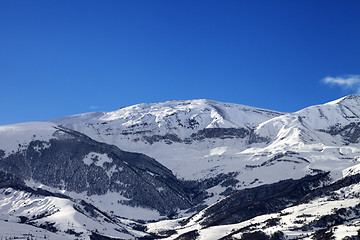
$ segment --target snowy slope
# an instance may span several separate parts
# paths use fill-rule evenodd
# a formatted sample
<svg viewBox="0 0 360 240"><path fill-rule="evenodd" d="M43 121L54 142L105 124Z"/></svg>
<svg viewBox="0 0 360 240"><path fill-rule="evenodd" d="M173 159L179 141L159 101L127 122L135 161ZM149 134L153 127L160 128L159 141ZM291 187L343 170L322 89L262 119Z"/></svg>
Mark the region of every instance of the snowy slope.
<svg viewBox="0 0 360 240"><path fill-rule="evenodd" d="M297 112L274 118L259 125L255 131L260 136L269 138L269 143L261 148L249 148L243 153L254 154L260 154L272 156L286 152L295 152L308 161L308 168L334 171L334 173L340 174L342 170L355 164L359 161L360 146L359 142L360 138L360 127L359 123L360 119L360 96L355 95L351 95L323 105L312 106L304 109Z"/></svg>
<svg viewBox="0 0 360 240"><path fill-rule="evenodd" d="M335 101L327 103L323 105L312 106L299 111L276 118L270 120L261 124L256 131L259 135L269 137L273 140L271 145L269 147L273 148L277 145L280 145L286 141L290 144L302 144L300 143L310 144L322 142L327 145L342 145L347 142L341 136L337 136L336 130L341 131L346 126L352 125L355 127L360 121L360 96L355 95L351 95ZM357 143L359 139L347 139L351 143ZM347 133L351 136L351 131Z"/></svg>

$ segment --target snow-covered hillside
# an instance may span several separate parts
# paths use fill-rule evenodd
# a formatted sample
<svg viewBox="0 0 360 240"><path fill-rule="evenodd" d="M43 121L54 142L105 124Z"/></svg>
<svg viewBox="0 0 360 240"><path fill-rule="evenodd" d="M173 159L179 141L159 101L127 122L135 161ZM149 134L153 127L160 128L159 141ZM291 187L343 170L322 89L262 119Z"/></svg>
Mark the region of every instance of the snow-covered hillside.
<svg viewBox="0 0 360 240"><path fill-rule="evenodd" d="M312 106L304 109L297 112L274 118L259 125L255 131L257 135L269 138L269 142L261 148L249 148L245 152L251 154L264 154L277 155L289 151L294 152L309 162L308 168L319 169L326 171L332 171L336 174L340 174L343 169L353 165L360 160L360 146L359 142L360 138L360 96L355 95L351 95L323 105Z"/></svg>
<svg viewBox="0 0 360 240"><path fill-rule="evenodd" d="M286 192L279 192L281 196L275 193L279 186L272 185L250 189L246 192L242 191L223 200L189 218L161 221L147 224L147 231L163 239L182 239L215 240L221 239L244 240L254 239L259 240L311 239L322 240L328 239L341 240L360 239L360 233L360 174L348 176L328 186L312 186L313 190L304 188L304 180L289 182L280 182L274 185L285 185ZM287 203L283 205L278 203L283 201ZM273 195L269 192L274 189Z"/></svg>
<svg viewBox="0 0 360 240"><path fill-rule="evenodd" d="M256 133L262 136L270 137L271 141L269 148L276 148L276 146L280 144L280 148L284 146L283 142L287 142L289 145L293 145L321 143L325 145L341 145L358 142L359 138L356 134L358 130L358 123L360 123L360 96L353 95L341 98L341 99L321 105L312 106L304 109L297 112L278 117L262 123L256 130Z"/></svg>

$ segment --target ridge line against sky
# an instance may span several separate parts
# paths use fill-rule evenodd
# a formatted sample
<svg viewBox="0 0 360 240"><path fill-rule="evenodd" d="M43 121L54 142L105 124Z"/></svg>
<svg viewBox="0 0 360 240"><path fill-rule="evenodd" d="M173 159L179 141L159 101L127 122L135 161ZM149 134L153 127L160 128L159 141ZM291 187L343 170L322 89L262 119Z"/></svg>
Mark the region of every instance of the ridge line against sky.
<svg viewBox="0 0 360 240"><path fill-rule="evenodd" d="M294 112L309 106L328 102L353 93L360 93L360 30L360 1L287 1L283 0L269 1L262 0L250 1L204 1L168 1L162 0L142 1L88 1L2 0L0 4L0 27L2 34L0 41L0 104L1 110L0 125L31 121L43 121L64 116L94 111L110 111L140 103L160 102L169 100L206 99L240 104L283 112Z"/></svg>

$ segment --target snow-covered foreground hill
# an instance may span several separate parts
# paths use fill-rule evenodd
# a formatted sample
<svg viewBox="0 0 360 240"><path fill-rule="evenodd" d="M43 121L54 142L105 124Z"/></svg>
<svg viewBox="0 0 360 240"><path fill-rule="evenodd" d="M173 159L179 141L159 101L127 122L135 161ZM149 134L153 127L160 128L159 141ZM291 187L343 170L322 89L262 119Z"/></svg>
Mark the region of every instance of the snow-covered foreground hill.
<svg viewBox="0 0 360 240"><path fill-rule="evenodd" d="M1 221L0 228L28 224L26 232L16 231L19 236L40 227L42 236L44 231L73 239L99 239L103 236L131 239L151 234L153 239L163 237L185 239L232 239L255 239L256 235L273 239L311 237L315 238L330 231L338 240L345 236L355 236L359 219L356 208L358 183L355 176L360 172L360 96L352 95L322 105L312 106L294 113L287 114L235 104L206 100L174 101L151 104L141 104L105 113L88 113L60 118L46 122L17 124L0 127L0 173L5 174L0 187L3 196L0 205ZM241 214L227 210L239 205L239 195L246 199L258 195L259 188L266 189L268 196L255 200L259 202L270 199L275 204L269 207L251 205L255 210L248 214L252 218L242 219ZM337 223L320 227L314 223L322 217L337 214L342 204L351 214ZM107 217L102 220L78 211L81 200ZM237 219L233 221L215 221L211 215L217 207L223 209L224 219ZM353 177L354 181L337 188L323 189L348 177ZM296 181L304 181L309 184L309 188L281 188L285 183L296 187ZM35 197L29 192L43 189L56 195L49 197L40 195ZM33 213L45 208L51 215L35 220ZM27 206L27 202L45 203L30 210L19 210L21 205ZM304 226L301 231L297 229L296 221L301 214L313 216L301 220ZM289 189L297 189L299 196L285 200L286 196ZM68 227L61 218L74 218L74 229ZM307 210L330 206L319 215ZM175 219L144 225L142 221L156 220ZM290 220L282 216L283 211L293 213L285 215L296 220ZM312 198L304 200L301 194L311 194ZM320 182L313 176L326 176ZM59 210L51 212L51 203ZM103 228L103 221L110 225ZM305 232L305 225L311 225ZM322 229L325 233L315 232ZM187 218L196 213L193 218ZM204 223L210 221L210 226Z"/></svg>

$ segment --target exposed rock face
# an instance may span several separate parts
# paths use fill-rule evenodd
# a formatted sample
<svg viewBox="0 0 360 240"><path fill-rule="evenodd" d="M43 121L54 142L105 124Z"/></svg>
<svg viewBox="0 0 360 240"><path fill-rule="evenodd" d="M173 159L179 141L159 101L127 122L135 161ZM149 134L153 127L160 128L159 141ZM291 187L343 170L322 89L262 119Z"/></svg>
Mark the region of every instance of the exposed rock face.
<svg viewBox="0 0 360 240"><path fill-rule="evenodd" d="M201 141L207 139L242 139L246 137L250 137L250 135L254 132L250 129L246 128L209 128L207 129L203 129L191 134L191 136L184 139L182 139L178 136L174 134L157 135L147 136L146 135L142 136L142 140L151 144L157 142L164 141L168 144L171 144L175 142L180 143L185 142L183 143L190 144L195 141ZM252 135L252 142L257 136ZM266 141L265 137L262 141Z"/></svg>
<svg viewBox="0 0 360 240"><path fill-rule="evenodd" d="M102 195L109 191L119 193L119 201L135 206L143 206L158 210L161 214L171 214L178 208L182 209L191 207L191 203L188 194L180 181L166 168L153 159L142 154L126 152L107 144L97 142L84 135L74 131L60 128L55 133L63 132L62 138L54 138L47 142L34 140L23 150L0 159L0 166L4 171L14 174L18 179L33 180L55 188L62 189L79 193L85 192L89 195ZM124 198L128 200L121 199L120 195Z"/></svg>
<svg viewBox="0 0 360 240"><path fill-rule="evenodd" d="M360 122L353 122L344 126L343 126L340 124L335 125L331 126L327 129L321 129L318 131L327 133L333 136L337 136L338 135L342 137L346 143L359 143L360 135Z"/></svg>
<svg viewBox="0 0 360 240"><path fill-rule="evenodd" d="M267 142L269 138L257 136L254 132L254 129L250 128L206 128L208 129L203 129L191 134L191 136L184 139L181 139L178 135L174 134L156 135L149 136L145 135L141 136L141 140L150 144L163 141L167 144L177 143L181 143L190 144L198 141L202 141L206 139L245 139L247 144ZM130 133L125 134L130 136ZM138 133L134 134L137 135Z"/></svg>
<svg viewBox="0 0 360 240"><path fill-rule="evenodd" d="M244 138L250 134L249 130L245 128L211 128L207 129L204 129L192 134L191 138L195 140L203 140L207 138L218 138L222 139L231 138Z"/></svg>

